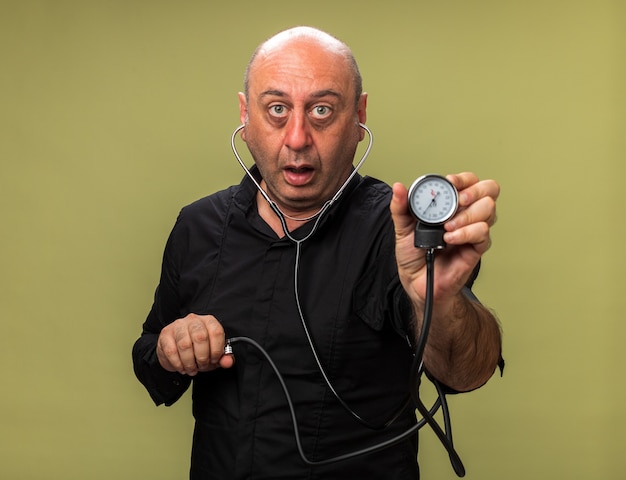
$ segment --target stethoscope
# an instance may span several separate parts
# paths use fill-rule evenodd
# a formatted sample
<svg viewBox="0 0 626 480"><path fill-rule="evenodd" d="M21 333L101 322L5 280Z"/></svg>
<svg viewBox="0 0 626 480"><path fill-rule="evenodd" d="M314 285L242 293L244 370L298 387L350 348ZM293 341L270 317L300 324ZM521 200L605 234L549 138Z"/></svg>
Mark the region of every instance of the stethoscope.
<svg viewBox="0 0 626 480"><path fill-rule="evenodd" d="M301 221L315 220L311 231L301 239L294 238L287 226L287 217L264 190L241 158L236 145L236 135L245 128L245 124L238 126L233 132L231 138L231 148L238 162L280 220L285 236L296 245L294 286L297 308L304 331L318 368L331 392L346 411L365 427L375 430L382 430L392 424L408 407L411 399L422 418L411 428L399 435L366 448L323 460L313 461L307 457L302 447L294 405L283 377L272 359L265 349L253 339L241 336L228 338L224 353L233 353L232 345L238 343L246 343L259 351L273 370L282 388L290 413L298 452L304 463L310 466L326 465L383 450L399 443L411 437L426 424L431 427L447 451L454 471L460 477L465 476L465 469L459 456L454 448L449 411L445 393L440 383L436 379L431 380L437 390L437 398L429 410L419 396L422 377L424 373L423 357L431 321L434 286L434 264L435 248L426 249L427 283L424 317L418 341L415 348L409 383L410 397L383 425L372 424L357 414L342 398L332 384L323 366L312 338L301 306L298 283L301 245L315 233L323 216L339 198L352 179L357 173L369 155L373 144L373 136L371 130L364 124L358 123L359 127L368 133L368 144L361 158L349 176L332 198L326 201L316 213L306 218L293 219ZM442 409L444 428L433 418L440 407Z"/></svg>
<svg viewBox="0 0 626 480"><path fill-rule="evenodd" d="M369 128L360 122L358 125L368 133L368 145L362 157L349 176L331 199L327 200L320 209L314 214L308 217L295 219L282 212L278 206L269 196L254 177L239 155L235 142L237 133L245 128L245 124L238 126L233 132L231 136L231 148L238 162L264 198L280 220L284 232L286 237L297 245L299 245L311 236L316 230L320 220L325 212L336 202L352 179L357 173L369 155L373 144L373 136ZM293 237L289 231L286 222L286 218L290 218L299 221L307 221L315 218L316 222L308 235L302 239L298 240Z"/></svg>

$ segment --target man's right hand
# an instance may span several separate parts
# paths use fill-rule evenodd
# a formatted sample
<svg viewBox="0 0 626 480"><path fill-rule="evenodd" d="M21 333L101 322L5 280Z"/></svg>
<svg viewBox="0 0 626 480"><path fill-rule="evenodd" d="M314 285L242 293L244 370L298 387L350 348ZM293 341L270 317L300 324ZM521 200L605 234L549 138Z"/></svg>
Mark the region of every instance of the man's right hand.
<svg viewBox="0 0 626 480"><path fill-rule="evenodd" d="M219 321L213 315L197 315L192 313L183 318L176 320L162 329L157 344L157 354L160 364L165 370L193 376L200 372L205 372L220 368L231 368L235 362L232 354L224 355L224 349L226 341L224 329Z"/></svg>

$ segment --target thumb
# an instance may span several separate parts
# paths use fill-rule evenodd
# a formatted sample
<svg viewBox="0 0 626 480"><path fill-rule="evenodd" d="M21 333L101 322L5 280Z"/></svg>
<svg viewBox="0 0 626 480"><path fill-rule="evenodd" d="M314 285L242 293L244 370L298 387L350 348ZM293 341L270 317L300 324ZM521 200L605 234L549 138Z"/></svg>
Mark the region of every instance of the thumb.
<svg viewBox="0 0 626 480"><path fill-rule="evenodd" d="M225 354L220 358L219 363L220 367L223 368L230 368L234 366L235 362L235 358L233 354Z"/></svg>
<svg viewBox="0 0 626 480"><path fill-rule="evenodd" d="M393 195L390 205L390 209L395 229L396 237L397 239L405 237L412 234L415 224L415 220L408 210L408 192L405 186L400 183L394 183L392 187Z"/></svg>

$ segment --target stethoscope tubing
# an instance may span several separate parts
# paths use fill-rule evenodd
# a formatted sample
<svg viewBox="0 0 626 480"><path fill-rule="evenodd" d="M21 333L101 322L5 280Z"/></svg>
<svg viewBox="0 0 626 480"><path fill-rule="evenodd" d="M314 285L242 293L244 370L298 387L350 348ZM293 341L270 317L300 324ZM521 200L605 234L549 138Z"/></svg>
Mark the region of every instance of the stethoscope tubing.
<svg viewBox="0 0 626 480"><path fill-rule="evenodd" d="M419 393L422 376L424 372L423 357L431 322L434 290L434 249L428 249L426 253L427 277L427 287L423 321L414 355L409 382L410 395L416 408L422 417L416 424L404 432L394 437L366 448L324 460L314 461L308 459L302 447L294 405L283 377L269 354L254 340L245 336L232 337L227 340L227 348L230 352L234 343L246 343L257 349L264 357L273 370L281 386L288 405L293 425L294 434L299 454L304 463L311 466L325 465L376 452L388 448L409 438L427 424L431 427L448 452L452 466L456 474L461 478L466 474L461 460L453 445L450 417L445 393L439 382L433 379L438 395L432 407L428 409L421 400ZM373 143L373 136L371 130L360 122L359 126L368 133L368 145L363 155L347 179L331 199L326 201L317 213L309 218L315 218L315 223L310 232L303 239L295 239L288 230L285 215L259 184L241 158L235 143L237 133L245 128L245 124L238 126L231 135L231 148L238 162L264 198L279 218L286 237L296 244L295 291L297 306L308 341L320 371L327 385L345 410L366 427L376 430L383 429L393 423L406 408L407 403L382 426L375 426L363 419L345 403L326 374L318 355L302 312L298 290L298 275L301 244L314 234L324 213L337 201L347 186L369 156ZM442 408L445 430L440 427L434 417L439 408Z"/></svg>

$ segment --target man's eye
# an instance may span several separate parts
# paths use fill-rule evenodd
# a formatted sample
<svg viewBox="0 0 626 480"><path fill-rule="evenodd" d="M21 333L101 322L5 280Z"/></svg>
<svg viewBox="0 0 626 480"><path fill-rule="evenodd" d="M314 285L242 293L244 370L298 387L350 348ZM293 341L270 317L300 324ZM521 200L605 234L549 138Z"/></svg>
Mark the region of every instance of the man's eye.
<svg viewBox="0 0 626 480"><path fill-rule="evenodd" d="M270 114L281 117L285 115L286 115L287 111L286 107L283 105L272 105L269 110L270 110Z"/></svg>
<svg viewBox="0 0 626 480"><path fill-rule="evenodd" d="M331 110L328 106L320 105L319 106L315 106L312 110L312 115L317 118L324 118L330 115L332 111Z"/></svg>

